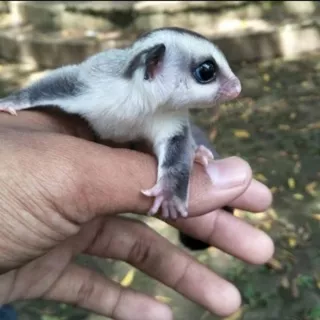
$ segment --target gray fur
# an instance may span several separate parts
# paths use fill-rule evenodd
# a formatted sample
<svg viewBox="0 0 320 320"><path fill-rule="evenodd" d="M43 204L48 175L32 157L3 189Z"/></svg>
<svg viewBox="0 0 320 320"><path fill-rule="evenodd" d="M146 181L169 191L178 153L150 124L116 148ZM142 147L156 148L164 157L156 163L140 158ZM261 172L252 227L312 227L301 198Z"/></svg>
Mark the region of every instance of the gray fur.
<svg viewBox="0 0 320 320"><path fill-rule="evenodd" d="M161 167L165 169L167 173L167 178L171 185L170 187L173 193L184 203L186 202L187 198L188 189L190 173L192 165L192 160L190 151L190 147L192 143L190 132L190 128L187 124L182 127L182 130L172 137L166 142L166 146L165 157Z"/></svg>
<svg viewBox="0 0 320 320"><path fill-rule="evenodd" d="M51 73L49 76L44 78L43 81L38 82L28 88L28 92L29 100L31 104L36 104L44 100L55 99L59 98L60 99L74 97L78 96L81 94L83 94L86 89L86 83L80 80L78 76L79 70L77 66L72 67L74 68L68 68L68 70L61 68L59 71Z"/></svg>
<svg viewBox="0 0 320 320"><path fill-rule="evenodd" d="M88 89L87 84L79 79L79 66L70 66L62 67L52 71L45 77L31 84L27 87L17 91L0 101L0 103L7 101L17 105L21 104L29 107L42 106L45 101L53 101L59 99L74 98L84 93ZM46 105L50 105L47 102Z"/></svg>

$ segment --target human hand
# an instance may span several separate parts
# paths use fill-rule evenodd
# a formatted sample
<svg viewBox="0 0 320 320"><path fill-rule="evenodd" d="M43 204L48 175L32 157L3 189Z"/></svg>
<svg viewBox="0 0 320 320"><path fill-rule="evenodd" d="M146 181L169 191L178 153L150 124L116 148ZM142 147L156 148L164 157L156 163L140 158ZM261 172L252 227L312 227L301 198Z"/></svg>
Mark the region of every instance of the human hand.
<svg viewBox="0 0 320 320"><path fill-rule="evenodd" d="M74 258L80 253L125 261L138 268L150 276L162 282L208 310L219 315L227 315L235 311L241 303L239 292L235 287L143 224L134 220L117 216L118 213L129 212L143 214L150 208L152 200L142 195L140 190L152 185L156 178L156 163L153 156L125 149L114 149L93 143L91 135L81 121L60 115L23 111L16 117L0 114L0 137L2 147L0 153L0 304L17 300L39 298L71 303L115 319L172 319L171 310L165 305L141 293L125 288L121 288L118 284L74 263ZM219 208L228 205L253 212L265 210L271 204L271 195L265 186L252 179L249 165L238 157L214 161L209 167L214 185L199 165L195 166L191 181L189 209L191 218L167 222L180 230L250 263L265 263L273 253L273 244L268 236Z"/></svg>

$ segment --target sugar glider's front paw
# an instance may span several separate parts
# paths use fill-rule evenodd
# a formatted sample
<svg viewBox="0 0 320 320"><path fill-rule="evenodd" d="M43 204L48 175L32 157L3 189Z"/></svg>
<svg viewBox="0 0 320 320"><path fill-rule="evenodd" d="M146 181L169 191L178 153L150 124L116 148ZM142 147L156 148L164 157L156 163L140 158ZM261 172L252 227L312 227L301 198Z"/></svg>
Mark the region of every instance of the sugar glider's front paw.
<svg viewBox="0 0 320 320"><path fill-rule="evenodd" d="M146 190L142 190L143 194L150 197L156 197L151 208L148 213L150 215L155 215L161 207L162 211L162 217L166 219L166 218L177 219L179 216L184 217L188 217L187 206L187 201L179 198L174 192L171 186L170 179L168 177L164 177L158 181L151 189Z"/></svg>
<svg viewBox="0 0 320 320"><path fill-rule="evenodd" d="M208 165L209 161L214 159L214 156L210 149L209 149L203 145L200 145L196 148L195 153L195 162L197 162L204 166L205 167Z"/></svg>

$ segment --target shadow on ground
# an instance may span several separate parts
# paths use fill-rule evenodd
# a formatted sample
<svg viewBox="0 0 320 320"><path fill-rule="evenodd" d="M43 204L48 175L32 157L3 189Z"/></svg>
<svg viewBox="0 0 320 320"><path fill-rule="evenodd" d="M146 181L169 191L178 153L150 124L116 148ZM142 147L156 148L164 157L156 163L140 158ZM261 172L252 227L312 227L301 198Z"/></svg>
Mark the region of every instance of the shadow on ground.
<svg viewBox="0 0 320 320"><path fill-rule="evenodd" d="M320 275L319 271L320 259L320 156L320 54L312 54L296 60L286 61L279 59L259 64L234 66L243 83L243 93L241 98L234 102L223 106L218 116L210 111L198 112L194 114L194 120L204 128L219 151L224 156L238 155L249 161L257 179L267 184L274 194L274 202L272 208L266 212L254 216L249 213L237 211L237 215L269 233L276 243L276 253L273 260L267 266L249 266L213 248L194 254L199 260L237 284L243 296L243 307L231 318L247 320L255 319L270 320L320 320ZM124 281L135 289L143 291L165 301L172 307L176 320L201 320L218 319L176 293L123 263L80 257L81 262L93 267L117 281ZM36 301L16 303L21 320L42 320L100 319L100 317L63 304ZM151 226L179 246L176 230L158 221L148 220ZM0 81L0 90L8 92L15 86L19 85L14 76Z"/></svg>

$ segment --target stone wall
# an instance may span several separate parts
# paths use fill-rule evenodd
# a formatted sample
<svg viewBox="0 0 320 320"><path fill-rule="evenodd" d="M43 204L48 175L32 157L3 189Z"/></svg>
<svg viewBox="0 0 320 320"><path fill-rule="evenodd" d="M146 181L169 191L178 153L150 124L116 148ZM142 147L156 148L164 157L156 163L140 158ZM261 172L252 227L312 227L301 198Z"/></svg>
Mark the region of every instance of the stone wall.
<svg viewBox="0 0 320 320"><path fill-rule="evenodd" d="M152 1L45 1L41 3L34 1L0 1L0 56L13 60L34 63L37 67L52 68L63 64L77 62L100 50L113 47L121 47L130 43L138 34L154 28L166 26L180 26L200 32L220 46L230 60L236 62L271 58L277 56L293 56L307 51L320 49L320 34L319 29L320 1Z"/></svg>

